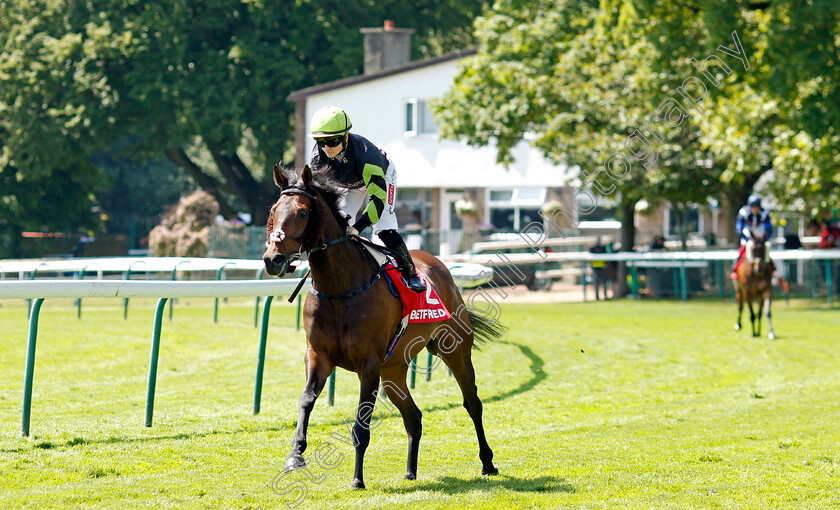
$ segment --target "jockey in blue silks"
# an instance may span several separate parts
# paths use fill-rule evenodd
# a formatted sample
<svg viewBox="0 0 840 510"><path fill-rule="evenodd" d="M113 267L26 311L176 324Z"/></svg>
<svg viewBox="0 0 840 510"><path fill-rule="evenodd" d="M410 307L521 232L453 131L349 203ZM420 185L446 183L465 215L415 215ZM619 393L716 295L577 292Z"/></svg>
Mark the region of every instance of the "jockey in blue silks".
<svg viewBox="0 0 840 510"><path fill-rule="evenodd" d="M766 243L765 260L769 263L772 271L773 265L769 258L770 247L769 246L769 238L772 231L772 224L769 213L761 205L761 198L757 195L753 194L748 199L747 205L744 206L739 210L736 222L736 230L741 242L737 259L733 267L731 277L733 280L737 280L737 271L739 266L745 255L747 248L751 248L754 234L759 234L763 236Z"/></svg>

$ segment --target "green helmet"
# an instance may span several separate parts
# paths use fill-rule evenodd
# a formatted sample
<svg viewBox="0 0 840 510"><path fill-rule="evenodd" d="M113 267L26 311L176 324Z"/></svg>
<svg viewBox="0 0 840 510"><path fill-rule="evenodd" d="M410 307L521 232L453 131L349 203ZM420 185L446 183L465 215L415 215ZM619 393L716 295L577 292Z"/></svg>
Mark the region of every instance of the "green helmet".
<svg viewBox="0 0 840 510"><path fill-rule="evenodd" d="M348 132L352 126L350 119L343 109L335 106L325 106L317 111L313 116L310 136L314 138L325 138L343 134Z"/></svg>

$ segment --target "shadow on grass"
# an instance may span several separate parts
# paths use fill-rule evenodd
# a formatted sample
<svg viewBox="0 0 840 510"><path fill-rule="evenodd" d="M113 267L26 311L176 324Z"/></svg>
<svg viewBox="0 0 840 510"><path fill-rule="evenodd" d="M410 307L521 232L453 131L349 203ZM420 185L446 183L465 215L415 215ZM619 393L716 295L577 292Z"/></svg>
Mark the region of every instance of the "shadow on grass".
<svg viewBox="0 0 840 510"><path fill-rule="evenodd" d="M484 403L501 401L526 392L532 389L547 377L547 373L543 370L544 360L536 354L527 346L507 341L498 341L498 343L514 346L518 348L522 354L530 360L529 370L533 375L530 379L517 387L503 393L486 398L479 396ZM449 410L463 406L460 402L453 402L453 403L425 408L422 410L424 413L445 410ZM482 374L477 373L476 377L479 382ZM390 416L399 416L397 413Z"/></svg>
<svg viewBox="0 0 840 510"><path fill-rule="evenodd" d="M382 492L395 493L415 493L419 491L428 491L441 492L449 495L473 491L487 491L497 488L503 488L512 491L520 492L553 493L559 492L570 493L575 493L577 489L563 478L551 476L542 476L531 479L526 479L503 475L489 477L477 477L469 479L462 479L454 477L446 476L433 481L407 485L403 487L391 488L384 488Z"/></svg>

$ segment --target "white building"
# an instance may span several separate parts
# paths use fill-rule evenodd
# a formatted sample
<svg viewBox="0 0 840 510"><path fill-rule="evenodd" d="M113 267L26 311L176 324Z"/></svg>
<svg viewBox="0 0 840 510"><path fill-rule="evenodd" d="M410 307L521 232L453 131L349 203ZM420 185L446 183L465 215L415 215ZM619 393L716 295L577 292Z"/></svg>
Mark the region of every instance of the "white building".
<svg viewBox="0 0 840 510"><path fill-rule="evenodd" d="M460 59L476 54L474 50L467 50L419 61L409 61L407 54L412 30L388 28L362 29L365 34L366 65L364 74L296 91L288 97L296 103L296 164L299 168L306 164L314 143L308 136L312 114L324 105L338 105L347 112L353 124L353 131L366 137L386 152L397 168L398 182L397 206L400 228L418 224L428 230L441 231L441 250L445 252L464 248L460 232L492 224L497 232L516 232L533 221L541 221L537 212L548 198L558 199L569 180L567 168L549 163L524 141L514 149L515 162L509 169L496 163L496 150L490 147L474 148L463 142L439 139L428 101L441 97L452 87ZM476 205L476 215L465 224L455 211L455 202L465 198ZM395 65L383 68L380 62L389 62Z"/></svg>
<svg viewBox="0 0 840 510"><path fill-rule="evenodd" d="M361 29L365 36L365 69L364 74L295 91L287 99L296 103L296 165L299 169L308 161L314 142L308 137L312 114L324 105L338 105L347 112L353 124L353 132L363 135L385 151L395 164L398 176L398 218L401 229L418 225L440 237L426 237L425 250L444 254L463 250L480 238L478 227L493 225L495 233L515 233L534 221L542 221L537 211L548 200L557 200L568 212L575 209L571 201L577 184L576 171L547 162L539 151L522 142L514 149L515 163L508 169L496 162L497 151L492 147L472 148L464 142L440 139L429 105L430 100L442 97L452 86L461 60L475 54L475 50L466 50L420 61L409 61L411 30L395 28L387 20L385 27ZM653 214L636 218L639 241L646 242L655 235L675 236L675 219L666 206ZM718 216L695 207L690 218L690 232L717 231ZM604 199L596 210L580 219L602 233L600 220L614 218L614 202ZM455 213L455 202L465 198L476 205L476 216L462 219Z"/></svg>

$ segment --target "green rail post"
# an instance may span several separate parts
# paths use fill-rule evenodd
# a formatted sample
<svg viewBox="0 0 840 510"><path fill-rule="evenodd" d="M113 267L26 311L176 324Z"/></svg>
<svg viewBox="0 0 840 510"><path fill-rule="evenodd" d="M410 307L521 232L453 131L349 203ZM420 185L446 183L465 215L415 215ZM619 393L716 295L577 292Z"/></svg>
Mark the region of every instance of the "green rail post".
<svg viewBox="0 0 840 510"><path fill-rule="evenodd" d="M810 299L814 299L814 289L815 285L814 283L813 272L816 271L811 269L816 267L816 263L812 260L808 260L806 263L806 267L808 275L808 294Z"/></svg>
<svg viewBox="0 0 840 510"><path fill-rule="evenodd" d="M29 277L30 280L35 280L38 270L43 266L50 267L45 263L41 263L33 270ZM27 316L31 318L32 299L30 298L26 300L27 304Z"/></svg>
<svg viewBox="0 0 840 510"><path fill-rule="evenodd" d="M328 389L328 405L333 407L334 403L335 385L336 372L336 368L334 368L329 378Z"/></svg>
<svg viewBox="0 0 840 510"><path fill-rule="evenodd" d="M216 278L217 281L221 280L224 273L225 267L234 263L232 262L227 262L220 267L217 271ZM219 297L216 297L214 307L214 323L217 323L218 313Z"/></svg>
<svg viewBox="0 0 840 510"><path fill-rule="evenodd" d="M21 437L29 437L30 425L30 417L36 346L38 323L39 314L44 298L36 298L30 310L29 319L29 331L25 370L23 402L22 410L21 433Z"/></svg>
<svg viewBox="0 0 840 510"><path fill-rule="evenodd" d="M583 291L583 301L586 302L587 300L587 296L586 291L587 287L586 276L586 264L582 262L581 263L581 279Z"/></svg>
<svg viewBox="0 0 840 510"><path fill-rule="evenodd" d="M151 349L148 382L147 389L145 415L145 427L151 427L153 415L157 368L158 364L162 317L166 302L168 298L163 297L158 300L155 312L152 343Z"/></svg>
<svg viewBox="0 0 840 510"><path fill-rule="evenodd" d="M724 291L724 287L725 279L724 281L725 265L725 261L721 260L719 264L717 264L718 270L719 289L718 293L720 298L724 298L725 294Z"/></svg>
<svg viewBox="0 0 840 510"><path fill-rule="evenodd" d="M426 370L425 379L428 383L431 379L432 365L433 360L433 356L431 352L427 352L427 366Z"/></svg>
<svg viewBox="0 0 840 510"><path fill-rule="evenodd" d="M96 264L96 262L92 262L92 263L85 265L81 270L78 274L78 279L83 280L87 270L90 265ZM80 297L76 299L77 311L77 319L81 319L82 298Z"/></svg>
<svg viewBox="0 0 840 510"><path fill-rule="evenodd" d="M417 357L415 356L412 360L410 364L409 388L414 390L416 378L416 363Z"/></svg>
<svg viewBox="0 0 840 510"><path fill-rule="evenodd" d="M638 275L636 266L634 261L629 261L631 269L631 287L632 295L634 299L639 299L639 290Z"/></svg>
<svg viewBox="0 0 840 510"><path fill-rule="evenodd" d="M126 271L125 270L124 277L125 280L130 280L132 272L133 266L137 264L142 264L145 262L141 260L142 261L138 261L131 263ZM128 298L124 298L124 320L127 319L128 306L129 300Z"/></svg>
<svg viewBox="0 0 840 510"><path fill-rule="evenodd" d="M672 280L673 286L674 296L675 300L679 295L680 290L679 289L679 272L677 267L672 267Z"/></svg>
<svg viewBox="0 0 840 510"><path fill-rule="evenodd" d="M684 302L687 301L687 283L685 262L680 260L680 266L679 270L681 287L680 288L682 301Z"/></svg>
<svg viewBox="0 0 840 510"><path fill-rule="evenodd" d="M173 268L171 275L171 280L176 281L178 267L182 264L189 263L189 261L178 261ZM171 321L173 317L174 298L170 299L169 314L169 320Z"/></svg>
<svg viewBox="0 0 840 510"><path fill-rule="evenodd" d="M273 296L266 296L263 307L259 346L255 384L253 408L253 414L260 414L261 394L263 379L265 355L267 341L268 325L269 321L271 304L273 300Z"/></svg>
<svg viewBox="0 0 840 510"><path fill-rule="evenodd" d="M831 264L831 260L826 258L825 263L825 275L827 288L828 302L829 307L833 307L833 286Z"/></svg>

